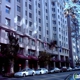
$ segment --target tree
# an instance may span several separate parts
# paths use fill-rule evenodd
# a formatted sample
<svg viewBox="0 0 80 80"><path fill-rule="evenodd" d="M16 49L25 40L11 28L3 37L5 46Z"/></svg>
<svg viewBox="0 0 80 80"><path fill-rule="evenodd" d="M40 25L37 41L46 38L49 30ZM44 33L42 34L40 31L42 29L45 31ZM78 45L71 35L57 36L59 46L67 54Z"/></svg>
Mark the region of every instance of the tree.
<svg viewBox="0 0 80 80"><path fill-rule="evenodd" d="M8 56L9 61L11 65L10 72L10 73L14 73L14 63L15 55L16 57L19 49L19 47L18 38L13 35L14 34L9 32L8 34L9 44L7 44L7 52L6 56Z"/></svg>
<svg viewBox="0 0 80 80"><path fill-rule="evenodd" d="M41 51L38 58L39 58L39 61L40 67L46 67L49 63L51 58L51 54L49 54L45 51Z"/></svg>
<svg viewBox="0 0 80 80"><path fill-rule="evenodd" d="M52 40L49 44L49 48L52 49L56 46L54 45L57 45L57 41L56 40Z"/></svg>
<svg viewBox="0 0 80 80"><path fill-rule="evenodd" d="M8 59L10 66L10 73L9 74L5 74L6 76L10 76L8 75L14 73L14 61L17 55L19 48L18 38L15 36L14 36L12 32L8 32L8 35L9 43L5 46L6 45L2 45L1 49L1 53L5 56L6 56L7 60Z"/></svg>

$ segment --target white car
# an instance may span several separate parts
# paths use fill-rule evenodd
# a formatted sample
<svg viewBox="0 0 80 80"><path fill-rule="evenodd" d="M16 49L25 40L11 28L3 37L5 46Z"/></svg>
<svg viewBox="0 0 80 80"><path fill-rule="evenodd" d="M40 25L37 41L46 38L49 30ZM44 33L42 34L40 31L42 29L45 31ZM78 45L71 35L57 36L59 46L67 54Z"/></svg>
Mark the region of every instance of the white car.
<svg viewBox="0 0 80 80"><path fill-rule="evenodd" d="M60 72L61 70L58 68L57 67L53 68L51 71L50 69L50 73L56 72Z"/></svg>
<svg viewBox="0 0 80 80"><path fill-rule="evenodd" d="M36 70L35 73L36 74L44 74L48 73L48 70L45 68L40 68Z"/></svg>
<svg viewBox="0 0 80 80"><path fill-rule="evenodd" d="M55 67L54 70L54 72L60 72L61 70L59 68Z"/></svg>
<svg viewBox="0 0 80 80"><path fill-rule="evenodd" d="M35 75L35 71L34 70L29 68L26 68L20 71L15 73L14 76L23 76L24 77L30 75Z"/></svg>
<svg viewBox="0 0 80 80"><path fill-rule="evenodd" d="M71 71L72 69L73 68L69 67L68 66L67 71Z"/></svg>

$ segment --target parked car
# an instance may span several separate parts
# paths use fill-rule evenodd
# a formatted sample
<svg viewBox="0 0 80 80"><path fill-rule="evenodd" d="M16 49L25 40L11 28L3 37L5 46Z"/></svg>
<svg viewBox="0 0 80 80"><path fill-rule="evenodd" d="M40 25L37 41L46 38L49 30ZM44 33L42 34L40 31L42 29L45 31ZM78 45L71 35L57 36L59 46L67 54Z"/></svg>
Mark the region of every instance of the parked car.
<svg viewBox="0 0 80 80"><path fill-rule="evenodd" d="M73 68L69 67L68 66L67 71L71 71L72 69Z"/></svg>
<svg viewBox="0 0 80 80"><path fill-rule="evenodd" d="M58 72L62 71L58 68L56 67L54 68L53 69L49 71L49 73Z"/></svg>
<svg viewBox="0 0 80 80"><path fill-rule="evenodd" d="M79 68L78 67L74 67L73 70L79 70Z"/></svg>
<svg viewBox="0 0 80 80"><path fill-rule="evenodd" d="M62 73L63 72L67 71L67 67L65 66L64 65L61 69Z"/></svg>
<svg viewBox="0 0 80 80"><path fill-rule="evenodd" d="M26 68L20 71L15 73L14 76L23 76L24 77L30 75L35 75L35 70L28 68Z"/></svg>
<svg viewBox="0 0 80 80"><path fill-rule="evenodd" d="M48 73L48 70L45 68L40 68L36 70L35 69L35 74L44 74Z"/></svg>
<svg viewBox="0 0 80 80"><path fill-rule="evenodd" d="M59 68L55 67L54 70L54 72L60 72L61 70Z"/></svg>

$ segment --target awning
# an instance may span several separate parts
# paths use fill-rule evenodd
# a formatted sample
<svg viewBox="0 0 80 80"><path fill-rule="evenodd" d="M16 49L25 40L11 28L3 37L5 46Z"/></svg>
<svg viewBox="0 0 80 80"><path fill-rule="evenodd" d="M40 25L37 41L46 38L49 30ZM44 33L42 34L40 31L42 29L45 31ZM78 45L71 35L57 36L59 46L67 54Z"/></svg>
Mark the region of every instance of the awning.
<svg viewBox="0 0 80 80"><path fill-rule="evenodd" d="M32 56L33 61L34 60L38 60L39 59L35 56Z"/></svg>
<svg viewBox="0 0 80 80"><path fill-rule="evenodd" d="M28 58L28 57L22 54L18 54L17 57L18 59L22 59L27 60Z"/></svg>

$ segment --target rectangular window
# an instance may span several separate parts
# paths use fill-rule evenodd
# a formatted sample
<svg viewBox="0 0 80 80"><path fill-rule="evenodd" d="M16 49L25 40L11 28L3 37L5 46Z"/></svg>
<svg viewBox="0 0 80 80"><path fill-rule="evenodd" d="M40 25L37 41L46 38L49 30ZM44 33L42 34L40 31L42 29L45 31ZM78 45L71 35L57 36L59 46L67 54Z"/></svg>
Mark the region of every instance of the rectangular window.
<svg viewBox="0 0 80 80"><path fill-rule="evenodd" d="M29 9L32 9L32 7L29 3Z"/></svg>
<svg viewBox="0 0 80 80"><path fill-rule="evenodd" d="M56 31L56 27L53 27L53 30Z"/></svg>
<svg viewBox="0 0 80 80"><path fill-rule="evenodd" d="M29 12L29 17L32 18L32 14L30 13Z"/></svg>
<svg viewBox="0 0 80 80"><path fill-rule="evenodd" d="M21 21L21 17L19 16L17 16L17 21L21 22L19 21Z"/></svg>
<svg viewBox="0 0 80 80"><path fill-rule="evenodd" d="M47 21L48 20L48 16L46 16Z"/></svg>
<svg viewBox="0 0 80 80"><path fill-rule="evenodd" d="M25 20L26 25L27 24L27 20Z"/></svg>
<svg viewBox="0 0 80 80"><path fill-rule="evenodd" d="M19 6L17 6L17 11L21 12L19 11L21 11L21 7Z"/></svg>
<svg viewBox="0 0 80 80"><path fill-rule="evenodd" d="M57 16L54 14L52 14L52 17L55 18Z"/></svg>
<svg viewBox="0 0 80 80"><path fill-rule="evenodd" d="M48 23L46 23L46 27L48 27Z"/></svg>
<svg viewBox="0 0 80 80"><path fill-rule="evenodd" d="M53 24L56 24L56 21L53 20Z"/></svg>
<svg viewBox="0 0 80 80"><path fill-rule="evenodd" d="M6 13L10 14L10 7L6 6Z"/></svg>
<svg viewBox="0 0 80 80"><path fill-rule="evenodd" d="M52 2L52 5L55 6L55 2Z"/></svg>
<svg viewBox="0 0 80 80"><path fill-rule="evenodd" d="M39 23L41 23L41 19L39 19Z"/></svg>
<svg viewBox="0 0 80 80"><path fill-rule="evenodd" d="M27 11L25 11L25 15L27 16Z"/></svg>
<svg viewBox="0 0 80 80"><path fill-rule="evenodd" d="M31 27L32 26L32 22L29 21L29 26Z"/></svg>
<svg viewBox="0 0 80 80"><path fill-rule="evenodd" d="M55 12L55 8L52 8L52 11Z"/></svg>
<svg viewBox="0 0 80 80"><path fill-rule="evenodd" d="M39 31L41 31L41 27L39 25Z"/></svg>
<svg viewBox="0 0 80 80"><path fill-rule="evenodd" d="M29 31L29 35L32 35L32 31Z"/></svg>
<svg viewBox="0 0 80 80"><path fill-rule="evenodd" d="M38 6L40 9L40 4L38 2Z"/></svg>
<svg viewBox="0 0 80 80"><path fill-rule="evenodd" d="M18 0L16 1L20 3L20 0Z"/></svg>
<svg viewBox="0 0 80 80"><path fill-rule="evenodd" d="M40 11L38 11L39 16L40 15Z"/></svg>
<svg viewBox="0 0 80 80"><path fill-rule="evenodd" d="M10 26L10 19L9 18L5 18L6 23L4 23L8 26Z"/></svg>
<svg viewBox="0 0 80 80"><path fill-rule="evenodd" d="M5 0L10 3L12 1L10 0Z"/></svg>
<svg viewBox="0 0 80 80"><path fill-rule="evenodd" d="M48 34L48 29L47 31L47 36Z"/></svg>
<svg viewBox="0 0 80 80"><path fill-rule="evenodd" d="M27 2L25 2L25 7L27 7Z"/></svg>
<svg viewBox="0 0 80 80"><path fill-rule="evenodd" d="M21 27L19 26L17 26L17 31L21 31Z"/></svg>
<svg viewBox="0 0 80 80"><path fill-rule="evenodd" d="M39 35L39 39L41 39L41 35Z"/></svg>

